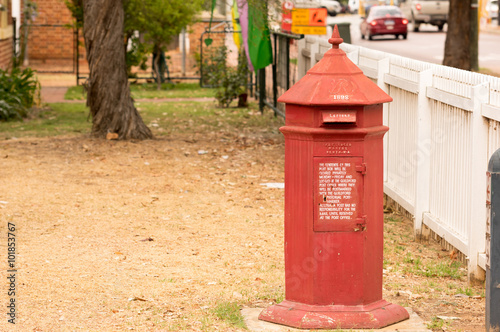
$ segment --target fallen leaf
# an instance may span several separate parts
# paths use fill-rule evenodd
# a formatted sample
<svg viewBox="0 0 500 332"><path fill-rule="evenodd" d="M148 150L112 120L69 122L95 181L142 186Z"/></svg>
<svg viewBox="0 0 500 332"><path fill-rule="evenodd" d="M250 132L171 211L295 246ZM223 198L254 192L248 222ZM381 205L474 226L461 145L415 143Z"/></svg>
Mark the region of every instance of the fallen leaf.
<svg viewBox="0 0 500 332"><path fill-rule="evenodd" d="M132 297L127 300L129 301L147 301L146 299L138 297Z"/></svg>
<svg viewBox="0 0 500 332"><path fill-rule="evenodd" d="M442 320L457 320L461 319L459 317L443 316L438 316L436 317Z"/></svg>
<svg viewBox="0 0 500 332"><path fill-rule="evenodd" d="M113 133L109 132L108 134L107 132L106 139L109 140L114 140L118 139L119 135L117 133Z"/></svg>

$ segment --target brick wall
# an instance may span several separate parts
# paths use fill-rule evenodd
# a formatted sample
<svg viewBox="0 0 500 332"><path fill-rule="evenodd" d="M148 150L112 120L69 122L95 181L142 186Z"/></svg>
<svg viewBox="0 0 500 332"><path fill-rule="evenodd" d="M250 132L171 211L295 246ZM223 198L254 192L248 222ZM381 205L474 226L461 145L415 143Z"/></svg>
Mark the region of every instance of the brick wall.
<svg viewBox="0 0 500 332"><path fill-rule="evenodd" d="M9 65L12 57L12 39L3 39L5 40L0 40L0 69L6 70Z"/></svg>
<svg viewBox="0 0 500 332"><path fill-rule="evenodd" d="M36 69L41 70L45 69L52 70L70 70L73 66L73 60L76 55L74 50L75 44L75 38L74 31L63 26L73 23L73 19L63 0L34 0L38 6L38 14L34 21L29 33L28 50L29 65ZM189 43L190 47L186 61L186 74L190 76L196 74L197 70L196 56L200 51L200 37L202 33L208 25L208 14L204 13L202 21L188 28L189 34ZM182 67L182 54L179 45L175 45L178 46L166 53L171 57L168 63L171 73L179 77ZM80 58L80 69L81 73L88 73L88 66L86 62L85 49L83 45L83 31L80 29L80 44L79 48ZM204 53L215 49L224 44L225 34L211 34L210 37L214 40L213 44L209 47L204 46ZM219 23L213 22L212 27ZM223 19L222 16L213 19ZM222 26L217 30L223 30ZM205 33L204 38L209 36Z"/></svg>
<svg viewBox="0 0 500 332"><path fill-rule="evenodd" d="M64 26L70 24L73 20L70 12L62 0L36 0L38 8L38 14L33 22L29 33L28 50L28 55L30 60L65 59L72 60L74 56L74 35L73 30Z"/></svg>
<svg viewBox="0 0 500 332"><path fill-rule="evenodd" d="M7 69L11 61L12 56L13 34L12 19L11 14L12 10L12 5L10 0L6 1L2 1L1 4L6 7L6 10L0 11L0 69Z"/></svg>

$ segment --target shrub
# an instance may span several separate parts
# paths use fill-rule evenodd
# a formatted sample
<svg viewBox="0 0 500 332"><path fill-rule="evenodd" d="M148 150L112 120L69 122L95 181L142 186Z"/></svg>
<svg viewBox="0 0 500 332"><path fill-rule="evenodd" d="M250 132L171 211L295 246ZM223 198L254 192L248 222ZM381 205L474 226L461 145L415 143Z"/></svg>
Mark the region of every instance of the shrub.
<svg viewBox="0 0 500 332"><path fill-rule="evenodd" d="M0 121L7 121L12 119L16 119L20 120L28 115L30 109L34 106L39 104L40 100L40 85L35 75L35 71L29 68L22 70L16 67L9 72L0 69Z"/></svg>
<svg viewBox="0 0 500 332"><path fill-rule="evenodd" d="M235 68L227 66L227 57L228 51L226 47L222 46L211 53L209 59L204 62L204 70L203 81L208 83L211 87L218 87L215 97L220 105L217 106L225 108L229 107L232 101L237 98L246 93L248 81L248 71L247 60L243 51L239 53L238 62L238 66Z"/></svg>

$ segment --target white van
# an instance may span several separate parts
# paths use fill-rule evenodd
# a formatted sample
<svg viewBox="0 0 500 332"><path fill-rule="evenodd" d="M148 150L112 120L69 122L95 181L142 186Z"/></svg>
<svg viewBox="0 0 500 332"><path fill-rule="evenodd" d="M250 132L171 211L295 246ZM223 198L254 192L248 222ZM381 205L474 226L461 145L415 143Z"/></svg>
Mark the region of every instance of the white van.
<svg viewBox="0 0 500 332"><path fill-rule="evenodd" d="M348 9L347 9L349 13L353 14L357 14L359 9L359 0L349 0L348 3Z"/></svg>
<svg viewBox="0 0 500 332"><path fill-rule="evenodd" d="M412 23L414 32L419 31L420 24L426 23L434 25L438 27L439 31L442 31L444 26L447 22L448 17L449 1L447 0L399 0L401 9L406 18Z"/></svg>
<svg viewBox="0 0 500 332"><path fill-rule="evenodd" d="M296 0L294 1L293 1L296 8L326 8L329 15L334 16L335 16L341 12L341 6L339 2L335 0Z"/></svg>

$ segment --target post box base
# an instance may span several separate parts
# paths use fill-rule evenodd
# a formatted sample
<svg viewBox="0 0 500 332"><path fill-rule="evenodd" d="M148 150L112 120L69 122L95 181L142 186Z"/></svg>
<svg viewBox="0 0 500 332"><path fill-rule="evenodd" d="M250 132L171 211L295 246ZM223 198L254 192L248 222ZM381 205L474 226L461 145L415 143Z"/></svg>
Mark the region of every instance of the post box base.
<svg viewBox="0 0 500 332"><path fill-rule="evenodd" d="M318 305L309 305L285 300L281 303L274 305L263 310L258 319L266 321L296 328L309 329L378 329L404 320L409 319L409 314L403 307L381 300L368 305L351 306L337 305L324 306Z"/></svg>

